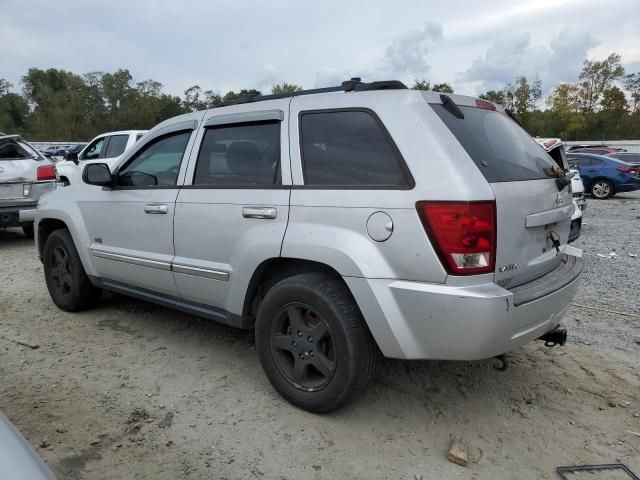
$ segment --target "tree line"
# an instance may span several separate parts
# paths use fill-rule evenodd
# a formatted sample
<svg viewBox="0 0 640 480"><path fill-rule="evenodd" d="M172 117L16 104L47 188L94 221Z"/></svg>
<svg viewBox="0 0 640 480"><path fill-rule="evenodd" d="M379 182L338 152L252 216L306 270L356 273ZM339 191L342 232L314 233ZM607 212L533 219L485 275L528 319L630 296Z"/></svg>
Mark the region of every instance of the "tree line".
<svg viewBox="0 0 640 480"><path fill-rule="evenodd" d="M221 94L211 89L207 90L195 85L185 90L182 97L164 93L162 83L149 79L136 83L128 69L120 69L113 73L93 72L80 75L60 69L46 69L30 68L21 80L21 91L17 92L10 82L0 77L0 131L19 134L34 141L85 141L102 132L131 129L147 129L168 118L187 112L211 108L244 96L261 94L255 89L242 89ZM565 140L628 139L640 139L640 72L626 73L622 65L620 54L613 53L603 60L584 60L582 70L575 82L555 85L547 97L542 99L543 85L539 79L519 76L500 89L483 92L478 97L498 103L513 111L530 134L543 137L559 137ZM411 88L448 93L454 93L449 83L433 84L423 79L415 81ZM301 90L301 86L285 83L273 85L270 93L285 93Z"/></svg>

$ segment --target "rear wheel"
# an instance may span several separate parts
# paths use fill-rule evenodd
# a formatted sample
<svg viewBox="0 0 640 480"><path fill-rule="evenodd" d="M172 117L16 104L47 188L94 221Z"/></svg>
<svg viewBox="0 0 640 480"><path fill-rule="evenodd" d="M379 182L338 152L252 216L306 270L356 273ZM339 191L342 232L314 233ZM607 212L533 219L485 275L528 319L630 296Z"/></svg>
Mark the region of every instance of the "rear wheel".
<svg viewBox="0 0 640 480"><path fill-rule="evenodd" d="M593 182L591 189L591 194L594 198L599 199L606 199L610 197L614 194L614 188L612 183L607 180L603 179L598 179Z"/></svg>
<svg viewBox="0 0 640 480"><path fill-rule="evenodd" d="M101 290L92 285L84 270L70 233L65 229L59 229L51 233L47 239L43 251L44 270L47 287L52 299L57 306L63 310L70 311L79 311L93 306L100 298Z"/></svg>
<svg viewBox="0 0 640 480"><path fill-rule="evenodd" d="M30 225L22 226L22 230L25 237L29 238L33 238L34 236L34 228L32 224Z"/></svg>
<svg viewBox="0 0 640 480"><path fill-rule="evenodd" d="M344 285L329 275L322 273L307 273L285 278L268 291L259 308L256 325L256 345L262 365L268 378L279 393L292 404L311 412L324 413L340 408L356 395L364 391L374 378L378 351L355 302Z"/></svg>

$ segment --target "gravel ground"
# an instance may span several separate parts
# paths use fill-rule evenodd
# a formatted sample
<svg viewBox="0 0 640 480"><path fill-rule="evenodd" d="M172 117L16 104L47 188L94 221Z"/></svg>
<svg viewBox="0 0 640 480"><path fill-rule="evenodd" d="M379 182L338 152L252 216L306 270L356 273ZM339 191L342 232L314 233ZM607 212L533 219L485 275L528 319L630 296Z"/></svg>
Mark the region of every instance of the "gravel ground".
<svg viewBox="0 0 640 480"><path fill-rule="evenodd" d="M42 269L31 243L16 230L0 232L0 408L17 426L61 479L205 479L297 479L370 478L552 479L557 465L622 462L640 474L640 438L626 431L640 432L640 318L573 306L564 320L570 332L570 343L563 348L546 349L538 342L508 355L512 366L504 373L492 369L493 362L423 362L385 361L372 388L354 404L332 415L314 416L286 404L273 390L260 369L251 334L119 296L107 296L99 309L73 315L54 308L44 285ZM639 315L640 259L626 254L640 254L640 193L621 195L609 201L589 201L583 232L576 245L585 251L586 267L583 286L574 303ZM453 435L466 439L472 461L465 468L446 461L446 453ZM171 426L158 426L172 412ZM597 254L607 255L614 250L618 258L599 258ZM17 342L39 346L35 350Z"/></svg>

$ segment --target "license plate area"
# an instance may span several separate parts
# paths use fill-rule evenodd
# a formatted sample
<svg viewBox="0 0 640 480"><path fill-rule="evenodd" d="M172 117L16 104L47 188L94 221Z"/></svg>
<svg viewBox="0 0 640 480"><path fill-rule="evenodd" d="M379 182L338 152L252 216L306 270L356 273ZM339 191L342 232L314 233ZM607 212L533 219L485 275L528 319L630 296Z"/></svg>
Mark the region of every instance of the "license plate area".
<svg viewBox="0 0 640 480"><path fill-rule="evenodd" d="M12 199L23 198L23 184L3 184L5 185L0 184L0 199Z"/></svg>

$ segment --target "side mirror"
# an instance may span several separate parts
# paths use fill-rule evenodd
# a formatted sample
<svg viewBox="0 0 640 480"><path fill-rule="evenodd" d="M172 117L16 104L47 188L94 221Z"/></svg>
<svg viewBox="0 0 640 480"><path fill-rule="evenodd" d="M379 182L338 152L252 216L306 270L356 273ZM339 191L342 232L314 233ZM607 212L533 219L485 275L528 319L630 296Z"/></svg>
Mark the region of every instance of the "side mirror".
<svg viewBox="0 0 640 480"><path fill-rule="evenodd" d="M112 183L112 175L107 164L103 163L97 163L95 164L90 164L85 167L83 171L82 178L83 182L90 185L103 186L110 186Z"/></svg>
<svg viewBox="0 0 640 480"><path fill-rule="evenodd" d="M66 160L77 161L78 159L78 153L76 152L66 152L64 156L65 161Z"/></svg>

